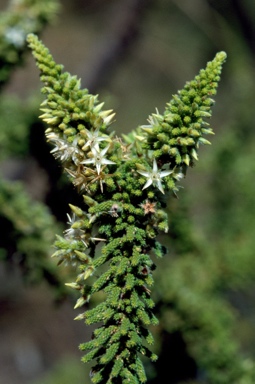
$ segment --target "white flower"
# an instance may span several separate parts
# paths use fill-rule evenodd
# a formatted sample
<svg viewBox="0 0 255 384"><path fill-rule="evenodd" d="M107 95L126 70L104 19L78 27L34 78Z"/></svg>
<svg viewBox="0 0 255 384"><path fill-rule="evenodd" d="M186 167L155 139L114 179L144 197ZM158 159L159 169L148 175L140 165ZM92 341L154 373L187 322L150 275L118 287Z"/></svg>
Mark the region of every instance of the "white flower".
<svg viewBox="0 0 255 384"><path fill-rule="evenodd" d="M150 186L151 185L156 185L159 190L164 194L163 185L162 187L161 179L164 177L169 175L173 173L173 171L163 171L159 172L158 169L158 167L155 159L154 158L153 164L153 168L152 170L148 172L144 171L136 171L140 174L146 177L147 178L147 182L145 184L143 188L144 189Z"/></svg>
<svg viewBox="0 0 255 384"><path fill-rule="evenodd" d="M73 143L68 143L68 142L64 140L59 138L55 133L50 133L46 135L48 140L54 143L55 147L51 152L54 156L54 157L59 159L63 162L67 161L71 159L77 165L79 161L79 158L83 156L83 153L79 148L77 144L77 139L74 140Z"/></svg>
<svg viewBox="0 0 255 384"><path fill-rule="evenodd" d="M72 228L72 226L76 221L76 216L73 212L72 218L68 213L67 216L69 221L66 223L71 227L64 231L65 238L68 239L72 239L77 238L75 239L80 239L83 237L84 233L84 232L82 229L78 228ZM86 245L87 247L87 244Z"/></svg>
<svg viewBox="0 0 255 384"><path fill-rule="evenodd" d="M115 164L115 162L111 161L104 157L109 148L109 146L108 146L101 151L100 151L98 147L95 147L91 148L91 149L93 156L92 158L85 160L80 163L85 164L93 164L96 166L97 174L99 175L101 171L101 166L105 164Z"/></svg>
<svg viewBox="0 0 255 384"><path fill-rule="evenodd" d="M101 132L97 129L93 131L90 131L86 129L84 129L87 139L87 140L86 144L82 147L82 150L89 146L92 148L94 147L98 147L98 143L102 141L109 141L109 137L105 136L100 136Z"/></svg>

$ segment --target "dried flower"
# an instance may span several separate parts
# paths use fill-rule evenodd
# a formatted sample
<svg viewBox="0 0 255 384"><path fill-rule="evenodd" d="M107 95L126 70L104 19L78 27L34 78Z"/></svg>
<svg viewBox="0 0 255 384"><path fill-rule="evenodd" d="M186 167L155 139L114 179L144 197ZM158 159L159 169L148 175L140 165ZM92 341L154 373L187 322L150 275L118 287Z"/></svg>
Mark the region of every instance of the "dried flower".
<svg viewBox="0 0 255 384"><path fill-rule="evenodd" d="M140 204L140 206L144 209L144 213L147 214L151 213L155 213L155 210L156 202L150 202L149 200L145 200L147 201L143 204Z"/></svg>
<svg viewBox="0 0 255 384"><path fill-rule="evenodd" d="M119 216L118 213L121 209L120 208L118 204L116 203L114 204L113 204L109 212L109 214L113 217L117 217Z"/></svg>
<svg viewBox="0 0 255 384"><path fill-rule="evenodd" d="M87 175L84 174L83 165L79 164L77 168L77 170L73 170L66 168L65 169L66 172L71 176L73 185L78 188L79 193L80 192L84 190L85 190L89 180Z"/></svg>

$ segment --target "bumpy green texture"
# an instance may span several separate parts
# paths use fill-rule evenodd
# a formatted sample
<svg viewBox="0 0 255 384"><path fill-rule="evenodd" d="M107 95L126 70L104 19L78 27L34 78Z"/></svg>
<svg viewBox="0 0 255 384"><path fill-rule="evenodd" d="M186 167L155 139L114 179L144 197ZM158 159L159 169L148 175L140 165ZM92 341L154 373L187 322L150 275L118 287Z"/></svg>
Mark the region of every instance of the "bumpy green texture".
<svg viewBox="0 0 255 384"><path fill-rule="evenodd" d="M76 317L84 320L86 324L100 323L99 328L94 331L92 340L79 347L88 353L83 357L84 362L97 361L91 372L92 383L146 383L146 376L140 356L145 355L153 361L157 358L148 348L154 341L148 326L158 324L153 311L154 302L151 298L151 288L153 284L152 270L156 268L151 258L152 252L158 257L162 257L166 250L156 239L160 231L168 232L168 219L165 210L165 192L169 196L177 193L179 181L197 158L198 145L210 143L201 136L213 133L204 119L211 116L212 97L216 92L222 65L226 57L224 52L219 53L196 78L185 86L167 105L163 116L157 112L149 117L149 125L142 126L121 139L108 129L115 115L110 111L104 111L102 103L85 89L80 89L80 81L63 70L63 66L56 64L48 50L35 35L29 34L28 42L41 72L41 80L45 85L42 90L46 97L42 105L42 118L48 126L46 133L47 140L54 145L52 153L62 164L73 183L83 195L85 204L81 207L70 205L72 213L68 218L69 227L55 243L57 249L53 256L59 257L59 262L75 264L78 272L76 281L67 285L81 293L74 308L83 307L93 294L103 293L104 301ZM100 243L100 252L95 252Z"/></svg>
<svg viewBox="0 0 255 384"><path fill-rule="evenodd" d="M28 33L39 33L48 22L50 22L55 15L59 5L58 0L11 0L7 10L1 13L0 18L0 87L2 87L9 79L12 70L22 62L24 52L27 48L26 41L26 37Z"/></svg>
<svg viewBox="0 0 255 384"><path fill-rule="evenodd" d="M10 95L5 95L0 97L0 114L1 118L0 123L0 162L12 157L19 158L24 158L27 154L29 150L29 138L31 126L36 120L36 117L34 105L34 101L37 97L34 96L25 102L12 94Z"/></svg>
<svg viewBox="0 0 255 384"><path fill-rule="evenodd" d="M33 201L28 195L21 183L5 180L0 177L0 222L1 228L0 251L0 259L11 265L19 265L22 273L26 281L34 283L41 281L42 277L55 289L56 296L59 300L66 293L66 289L63 282L56 272L56 267L50 257L50 246L54 238L54 232L60 232L60 226L54 221L53 217L49 211L42 203Z"/></svg>

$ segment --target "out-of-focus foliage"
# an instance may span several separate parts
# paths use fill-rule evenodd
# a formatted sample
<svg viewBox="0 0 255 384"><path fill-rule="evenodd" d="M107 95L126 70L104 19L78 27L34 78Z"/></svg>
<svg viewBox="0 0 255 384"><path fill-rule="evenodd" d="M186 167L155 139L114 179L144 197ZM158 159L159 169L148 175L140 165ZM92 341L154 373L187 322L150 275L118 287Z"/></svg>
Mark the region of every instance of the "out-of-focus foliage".
<svg viewBox="0 0 255 384"><path fill-rule="evenodd" d="M63 283L61 283L61 279L56 272L56 267L50 259L50 245L54 239L54 233L60 229L47 208L41 203L32 201L20 183L0 179L0 219L2 236L0 242L0 260L20 267L25 278L29 281L35 283L45 280L58 291L59 298L63 292Z"/></svg>
<svg viewBox="0 0 255 384"><path fill-rule="evenodd" d="M26 49L26 35L31 32L39 33L47 23L49 23L55 16L58 6L58 2L54 0L47 0L43 1L37 0L11 0L8 9L0 14L0 86L3 86L9 78L14 68L22 62L24 53Z"/></svg>
<svg viewBox="0 0 255 384"><path fill-rule="evenodd" d="M36 110L32 107L32 103L27 100L24 102L16 96L12 95L5 95L0 98L0 114L1 118L0 123L0 161L4 161L10 157L24 158L29 154L30 127L36 120Z"/></svg>
<svg viewBox="0 0 255 384"><path fill-rule="evenodd" d="M84 382L84 371L83 367L78 360L75 360L71 357L67 358L58 362L49 373L45 375L42 379L36 380L35 384L59 384L82 383L86 384L90 381Z"/></svg>
<svg viewBox="0 0 255 384"><path fill-rule="evenodd" d="M40 282L44 279L54 287L60 297L64 291L61 279L55 272L56 267L50 259L50 248L55 232L59 232L59 226L54 219L49 210L43 203L33 201L22 184L17 182L12 182L13 175L10 174L8 166L5 165L2 170L7 178L0 177L0 217L1 229L0 250L1 260L11 265L19 266L25 278L31 282ZM19 0L10 2L10 8L1 14L0 21L0 81L1 87L6 83L16 66L21 64L26 48L25 39L28 32L39 32L55 15L58 5L56 1L51 0L44 2L33 0ZM33 101L23 103L19 98L2 94L0 102L0 113L1 117L0 128L0 160L6 162L13 158L22 162L29 156L31 128L37 119L33 109Z"/></svg>

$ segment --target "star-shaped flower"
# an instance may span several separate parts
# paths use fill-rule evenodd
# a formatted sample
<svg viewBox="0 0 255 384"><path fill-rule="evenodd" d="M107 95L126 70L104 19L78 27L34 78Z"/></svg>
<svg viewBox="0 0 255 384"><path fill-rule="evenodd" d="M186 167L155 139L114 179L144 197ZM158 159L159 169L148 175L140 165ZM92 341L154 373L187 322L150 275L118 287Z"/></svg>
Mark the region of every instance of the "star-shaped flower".
<svg viewBox="0 0 255 384"><path fill-rule="evenodd" d="M48 140L49 141L55 144L55 147L51 151L55 158L59 159L63 162L70 160L71 160L77 165L79 161L79 158L83 156L83 154L77 144L77 139L74 140L73 143L68 143L66 140L59 138L59 136L54 133L50 133L46 135L46 136Z"/></svg>
<svg viewBox="0 0 255 384"><path fill-rule="evenodd" d="M86 147L90 146L91 148L96 147L98 147L99 142L104 141L108 141L110 140L108 136L100 136L101 132L97 129L93 131L89 131L85 127L83 131L86 136L87 140L85 145L82 148L82 150L85 150Z"/></svg>
<svg viewBox="0 0 255 384"><path fill-rule="evenodd" d="M148 200L146 200L144 204L140 204L140 205L144 210L144 214L155 213L156 211L156 202L151 202Z"/></svg>
<svg viewBox="0 0 255 384"><path fill-rule="evenodd" d="M89 159L87 159L81 162L83 164L93 164L96 166L97 174L99 175L101 170L101 166L105 164L114 164L116 163L104 157L109 148L109 145L106 147L101 151L99 150L97 146L91 148L91 151L93 155L93 157Z"/></svg>
<svg viewBox="0 0 255 384"><path fill-rule="evenodd" d="M72 217L68 214L67 213L68 221L67 223L70 227L64 231L65 237L67 239L79 239L81 240L84 234L84 230L83 230L79 228L74 228L72 227L73 225L76 221L76 215L74 214L73 213ZM87 247L87 244L86 245Z"/></svg>
<svg viewBox="0 0 255 384"><path fill-rule="evenodd" d="M167 176L174 172L172 171L161 171L161 173L158 169L158 167L155 159L154 158L153 164L153 168L152 170L147 172L145 171L136 171L140 174L146 177L147 178L147 182L145 184L143 188L144 189L150 186L151 185L156 185L159 190L164 194L163 185L162 187L161 179L166 176Z"/></svg>

